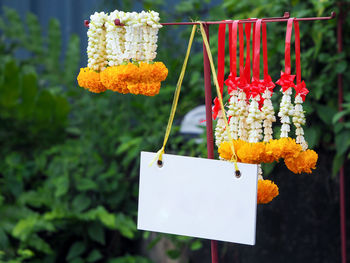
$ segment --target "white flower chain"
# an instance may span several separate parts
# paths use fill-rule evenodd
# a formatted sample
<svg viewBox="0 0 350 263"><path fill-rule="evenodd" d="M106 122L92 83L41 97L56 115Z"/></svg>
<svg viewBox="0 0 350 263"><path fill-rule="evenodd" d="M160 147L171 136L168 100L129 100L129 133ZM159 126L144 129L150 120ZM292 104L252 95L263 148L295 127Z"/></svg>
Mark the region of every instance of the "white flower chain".
<svg viewBox="0 0 350 263"><path fill-rule="evenodd" d="M295 98L295 103L293 119L293 123L296 128L295 133L296 131L296 142L300 144L301 144L302 148L304 151L307 150L308 146L307 142L305 141L303 127L302 129L302 125L304 125L306 121L302 105L303 101L303 100L299 93Z"/></svg>
<svg viewBox="0 0 350 263"><path fill-rule="evenodd" d="M99 71L104 70L107 64L106 43L106 30L104 26L108 16L103 12L95 12L90 18L89 28L87 33L88 37L88 46L87 50L88 58L88 67L94 70Z"/></svg>
<svg viewBox="0 0 350 263"><path fill-rule="evenodd" d="M225 128L225 124L224 120L222 116L222 111L220 110L217 117L218 118L217 123L215 130L215 142L218 148L219 146L220 148L220 144L225 141L226 133L227 133Z"/></svg>
<svg viewBox="0 0 350 263"><path fill-rule="evenodd" d="M291 100L292 88L288 88L283 94L282 99L280 105L280 110L278 114L279 117L282 124L280 138L287 137L290 130L290 116L293 116L294 110L294 108L291 102Z"/></svg>
<svg viewBox="0 0 350 263"><path fill-rule="evenodd" d="M239 113L238 100L238 90L233 90L235 91L232 91L230 95L231 95L229 102L229 105L227 114L230 119L229 125L232 136L233 139L236 140L238 139Z"/></svg>
<svg viewBox="0 0 350 263"><path fill-rule="evenodd" d="M106 47L108 62L108 66L116 66L121 64L126 60L124 56L125 48L125 34L126 30L125 30L124 26L116 26L114 20L119 19L121 23L125 23L125 13L121 11L116 10L111 13L108 17L107 23L105 23L106 27Z"/></svg>
<svg viewBox="0 0 350 263"><path fill-rule="evenodd" d="M248 140L250 143L254 143L259 142L262 138L262 114L259 108L259 104L258 102L260 99L259 95L255 97L252 97L250 103L248 112L248 116L246 121L249 126L249 135Z"/></svg>
<svg viewBox="0 0 350 263"><path fill-rule="evenodd" d="M264 99L264 103L262 109L261 108L262 113L264 132L264 140L265 142L269 142L273 137L272 123L276 121L275 113L274 110L271 99L272 93L269 89L266 89L263 94L262 96Z"/></svg>
<svg viewBox="0 0 350 263"><path fill-rule="evenodd" d="M238 110L239 120L238 131L238 135L241 140L247 141L248 139L248 127L246 121L248 114L248 105L246 101L246 95L244 91L240 90L238 94L238 104L239 112Z"/></svg>
<svg viewBox="0 0 350 263"><path fill-rule="evenodd" d="M159 23L160 18L158 13L153 11L147 12L143 11L140 13L133 12L131 13L125 13L125 55L126 59L131 59L134 61L151 61L156 58L156 54L158 36L157 36L159 28L163 27Z"/></svg>
<svg viewBox="0 0 350 263"><path fill-rule="evenodd" d="M263 175L263 171L261 165L262 164L258 164L258 180L264 180Z"/></svg>

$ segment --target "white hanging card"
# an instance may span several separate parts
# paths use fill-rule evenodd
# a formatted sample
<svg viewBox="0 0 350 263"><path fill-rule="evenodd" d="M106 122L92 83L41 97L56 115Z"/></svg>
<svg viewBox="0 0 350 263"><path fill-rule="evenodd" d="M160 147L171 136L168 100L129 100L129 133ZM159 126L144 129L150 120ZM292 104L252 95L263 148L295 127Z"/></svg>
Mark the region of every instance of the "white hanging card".
<svg viewBox="0 0 350 263"><path fill-rule="evenodd" d="M163 167L159 167L155 161L152 167L148 165L155 157L156 153L141 152L139 195L138 220L138 229L224 241L253 245L255 244L257 193L257 165L237 163L241 174L240 179L235 176L234 164L224 161L163 154Z"/></svg>

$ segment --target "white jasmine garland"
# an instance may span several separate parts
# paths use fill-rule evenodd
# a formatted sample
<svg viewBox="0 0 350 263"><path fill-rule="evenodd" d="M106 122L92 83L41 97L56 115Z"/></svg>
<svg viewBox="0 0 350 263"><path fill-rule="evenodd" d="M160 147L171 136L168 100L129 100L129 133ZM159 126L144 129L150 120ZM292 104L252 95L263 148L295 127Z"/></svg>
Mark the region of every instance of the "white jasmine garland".
<svg viewBox="0 0 350 263"><path fill-rule="evenodd" d="M125 59L130 60L136 60L136 61L140 59L140 52L136 52L139 50L140 43L142 39L142 37L140 27L143 25L138 21L139 19L139 14L135 12L131 12L133 13L126 13L125 16L125 50L124 55Z"/></svg>
<svg viewBox="0 0 350 263"><path fill-rule="evenodd" d="M263 171L261 165L262 164L258 164L258 180L264 180L263 177Z"/></svg>
<svg viewBox="0 0 350 263"><path fill-rule="evenodd" d="M239 109L238 114L239 118L238 131L238 135L241 140L247 141L248 139L248 127L246 121L248 114L248 105L246 99L246 95L244 91L240 90L239 89L238 98L238 107Z"/></svg>
<svg viewBox="0 0 350 263"><path fill-rule="evenodd" d="M288 88L283 94L282 99L280 105L280 110L278 114L279 117L282 124L280 138L287 137L290 130L290 116L293 116L294 108L291 101L292 88Z"/></svg>
<svg viewBox="0 0 350 263"><path fill-rule="evenodd" d="M305 142L303 127L302 129L302 125L304 125L306 121L302 105L303 101L303 100L299 93L295 98L295 102L294 113L292 120L293 120L293 123L296 128L295 133L296 131L296 142L300 144L301 144L303 150L305 151L308 147L308 145L306 141Z"/></svg>
<svg viewBox="0 0 350 263"><path fill-rule="evenodd" d="M127 60L124 55L125 47L125 34L126 30L125 30L124 26L116 26L114 21L118 18L123 25L125 22L125 13L121 11L116 10L110 14L106 23L105 22L106 28L106 50L108 61L108 66L116 66L121 64Z"/></svg>
<svg viewBox="0 0 350 263"><path fill-rule="evenodd" d="M221 143L225 141L225 132L226 134L225 123L222 115L222 111L220 110L217 116L217 124L215 130L215 142L217 146L218 147L219 147Z"/></svg>
<svg viewBox="0 0 350 263"><path fill-rule="evenodd" d="M159 22L160 18L159 17L159 13L152 11L146 12L142 11L141 14L141 23L143 23L142 29L143 43L144 57L147 62L153 61L156 57L157 53L156 52L157 48L158 34L159 28L163 27L161 26Z"/></svg>
<svg viewBox="0 0 350 263"><path fill-rule="evenodd" d="M250 143L254 143L259 142L262 138L262 114L259 108L259 104L258 101L260 100L259 96L254 96L256 97L252 97L250 103L248 111L248 116L246 120L246 122L249 126L249 135L248 140Z"/></svg>
<svg viewBox="0 0 350 263"><path fill-rule="evenodd" d="M239 121L239 116L240 111L238 105L238 90L233 90L235 91L232 91L230 95L231 95L229 102L229 105L227 114L230 119L229 125L232 136L233 139L236 140L238 139Z"/></svg>
<svg viewBox="0 0 350 263"><path fill-rule="evenodd" d="M89 28L87 33L88 37L88 46L87 50L88 58L88 67L96 71L100 71L104 70L107 65L106 40L106 33L105 22L107 21L108 15L103 12L95 12L90 18Z"/></svg>
<svg viewBox="0 0 350 263"><path fill-rule="evenodd" d="M264 100L263 106L261 110L262 114L264 131L264 142L267 142L274 138L273 137L272 123L276 121L275 113L274 110L271 99L272 93L269 89L266 89L263 94L262 96Z"/></svg>

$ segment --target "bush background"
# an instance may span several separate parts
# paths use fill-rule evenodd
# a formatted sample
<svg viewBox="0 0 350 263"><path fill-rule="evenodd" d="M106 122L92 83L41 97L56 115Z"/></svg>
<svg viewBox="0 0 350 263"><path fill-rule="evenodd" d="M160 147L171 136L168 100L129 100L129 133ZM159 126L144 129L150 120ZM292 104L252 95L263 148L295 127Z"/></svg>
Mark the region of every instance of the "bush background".
<svg viewBox="0 0 350 263"><path fill-rule="evenodd" d="M154 9L160 12L162 21L215 20L255 17L281 16L286 11L300 17L329 15L331 11L339 12L337 1L282 1L272 0L240 1L236 0L210 1L191 0L170 2L162 0L126 1L85 1L85 3L64 1L56 6L56 15L64 26L54 17L47 22L41 23L46 10L38 8L45 1L29 1L35 14L24 12L23 1L3 1L0 20L0 163L0 262L106 262L110 263L149 262L165 262L151 254L162 241L171 245L163 252L171 259L186 262L210 262L210 242L186 237L152 234L136 230L139 154L141 150L156 151L161 145L176 82L184 54L191 27L167 27L161 30L159 37L158 59L166 64L170 73L158 96L150 98L112 93L91 94L77 86L76 79L79 67L86 64L86 30L81 23L94 11ZM337 55L336 36L336 21L301 22L302 74L310 91L305 104L308 122L305 132L310 146L319 152L318 169L311 175L293 175L282 165L264 166L265 174L280 186L280 196L270 204L258 207L257 244L253 247L219 242L220 262L340 262L339 200L337 171L342 163L347 161L350 143L349 123L350 99L348 62L349 58L349 19L344 24L344 52ZM184 83L175 123L179 124L183 116L194 107L204 103L201 37L197 34ZM283 66L285 24L271 22L268 26L269 62L270 75L276 80ZM173 130L166 152L194 156L207 156L205 143L199 145L180 134L177 125ZM344 113L337 114L337 73L344 73ZM211 45L215 56L217 49L217 26L211 26ZM70 23L62 19L64 10L70 10ZM337 123L340 116L345 116L345 123ZM276 103L280 96L275 95Z"/></svg>

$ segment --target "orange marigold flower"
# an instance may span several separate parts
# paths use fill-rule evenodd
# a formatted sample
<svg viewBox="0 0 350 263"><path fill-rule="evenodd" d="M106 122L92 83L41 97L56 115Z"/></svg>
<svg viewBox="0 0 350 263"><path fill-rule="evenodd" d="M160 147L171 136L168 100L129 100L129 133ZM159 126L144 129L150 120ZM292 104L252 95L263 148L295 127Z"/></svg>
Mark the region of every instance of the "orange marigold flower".
<svg viewBox="0 0 350 263"><path fill-rule="evenodd" d="M233 155L230 143L227 141L225 141L221 143L218 150L220 157L226 160L230 160L232 159L232 155Z"/></svg>
<svg viewBox="0 0 350 263"><path fill-rule="evenodd" d="M246 143L240 147L237 151L237 155L240 160L245 163L257 164L261 163L264 157L265 149L265 144L261 142L257 142L259 143Z"/></svg>
<svg viewBox="0 0 350 263"><path fill-rule="evenodd" d="M291 158L286 158L284 161L288 169L292 171L294 173L299 174L303 172L308 173L312 173L311 169L315 169L318 157L317 153L315 151L311 150L305 150L307 151L300 152L298 156L294 158L290 157Z"/></svg>
<svg viewBox="0 0 350 263"><path fill-rule="evenodd" d="M278 140L280 145L281 151L282 151L281 156L285 159L289 158L293 158L297 157L302 150L302 146L300 144L296 143L295 139L293 139L289 137L285 138L281 138Z"/></svg>
<svg viewBox="0 0 350 263"><path fill-rule="evenodd" d="M152 80L153 82L152 73L152 64L147 63L143 62L140 62L139 66L139 70L140 82L144 82L144 83Z"/></svg>
<svg viewBox="0 0 350 263"><path fill-rule="evenodd" d="M227 141L223 141L225 142L222 142L218 150L220 157L226 160L232 160L233 155L230 143ZM233 146L236 154L236 156L238 151L243 145L247 144L248 143L240 139L237 140L233 140ZM241 159L237 156L237 161L241 163Z"/></svg>
<svg viewBox="0 0 350 263"><path fill-rule="evenodd" d="M144 83L143 91L143 95L149 96L153 96L158 94L160 90L161 86L161 83L159 82L150 82L148 83Z"/></svg>
<svg viewBox="0 0 350 263"><path fill-rule="evenodd" d="M278 187L275 183L270 180L265 180L259 179L261 180L258 180L257 199L257 203L260 204L265 204L271 202L275 197L279 195L279 191Z"/></svg>
<svg viewBox="0 0 350 263"><path fill-rule="evenodd" d="M266 143L264 159L265 161L263 162L269 163L275 161L279 161L280 158L282 158L282 148L281 148L279 140L275 139L273 139Z"/></svg>
<svg viewBox="0 0 350 263"><path fill-rule="evenodd" d="M103 71L100 74L101 81L104 86L108 89L117 92L125 94L125 93L129 93L126 82L121 80L119 66L111 66L113 67L108 67Z"/></svg>
<svg viewBox="0 0 350 263"><path fill-rule="evenodd" d="M165 65L161 62L156 62L150 65L152 65L152 72L151 74L154 82L160 82L165 80L168 74L168 70Z"/></svg>
<svg viewBox="0 0 350 263"><path fill-rule="evenodd" d="M100 73L97 72L87 67L83 68L81 68L79 73L77 77L78 84L79 86L89 90L91 92L98 93L103 92L107 89L106 88L102 83L100 79Z"/></svg>

